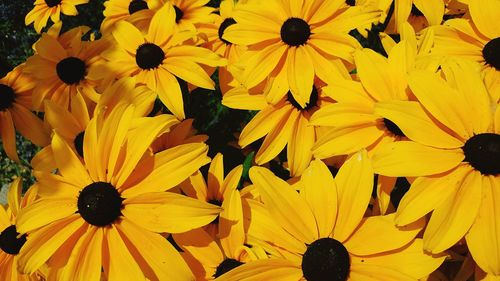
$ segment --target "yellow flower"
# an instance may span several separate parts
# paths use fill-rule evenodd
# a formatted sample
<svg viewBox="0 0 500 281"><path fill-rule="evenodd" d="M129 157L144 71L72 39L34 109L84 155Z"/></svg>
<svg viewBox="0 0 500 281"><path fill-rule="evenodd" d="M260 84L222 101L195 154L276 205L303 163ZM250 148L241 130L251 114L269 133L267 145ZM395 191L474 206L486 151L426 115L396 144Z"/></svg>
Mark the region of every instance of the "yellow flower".
<svg viewBox="0 0 500 281"><path fill-rule="evenodd" d="M225 31L228 27L236 23L233 17L233 10L246 1L238 1L236 4L234 0L224 0L220 2L219 14L221 15L213 14L214 19L214 23L202 23L197 25L199 34L198 36L203 42L202 46L213 51L222 57L226 58L229 64L236 63L246 49L246 46L236 45L222 38ZM233 76L227 68L227 66L218 67L219 86L223 95L235 85L230 85L234 80Z"/></svg>
<svg viewBox="0 0 500 281"><path fill-rule="evenodd" d="M233 12L233 17L237 24L229 26L224 32L223 39L235 44L249 46L249 50L234 67L241 69L241 74L232 73L247 89L255 87L269 77L273 78L276 93L272 93L279 100L290 90L294 98L301 107L305 107L309 101L315 77L317 77L327 84L342 76L343 66L339 68L333 61L339 58L352 63L354 50L361 47L359 43L347 33L351 30L374 21L379 17L379 12L361 7L347 7L343 1L327 0L310 0L288 1L271 0L273 1L251 1Z"/></svg>
<svg viewBox="0 0 500 281"><path fill-rule="evenodd" d="M7 197L8 205L6 208L0 204L0 280L5 281L33 281L38 280L36 274L25 275L19 272L17 268L18 260L18 255L20 250L26 242L26 235L18 233L16 228L17 218L18 215L21 210L32 203L36 198L37 194L37 190L36 186L32 186L26 193L22 199L21 197L22 185L22 178L18 178L10 185Z"/></svg>
<svg viewBox="0 0 500 281"><path fill-rule="evenodd" d="M175 11L172 5L167 4L156 13L152 19L147 34L143 35L135 26L125 21L118 23L112 33L117 44L102 55L108 62L100 66L96 71L103 77L120 78L126 76L135 76L138 83L143 83L156 92L163 104L179 119L185 118L182 94L177 77L199 87L210 89L214 89L214 83L199 64L204 64L213 67L223 65L226 61L208 49L180 44L195 35L191 32L175 32Z"/></svg>
<svg viewBox="0 0 500 281"><path fill-rule="evenodd" d="M19 267L22 272L31 273L47 261L51 266L48 278L70 279L95 281L100 279L102 269L107 280L192 280L192 274L180 255L160 233L173 233L184 232L207 224L219 214L220 207L167 191L184 180L201 166L210 161L206 154L208 147L202 143L181 145L153 155L148 148L158 134L178 121L171 114L148 118L133 118L134 106L119 103L105 118L105 111L98 112L86 127L83 143L84 163L56 131L51 144L59 175L43 171L34 171L39 187L39 199L21 211L18 220L18 231L28 234L29 238L19 254Z"/></svg>
<svg viewBox="0 0 500 281"><path fill-rule="evenodd" d="M454 19L446 21L444 25L434 28L435 36L435 43L432 52L443 56L455 56L470 59L479 62L482 66L482 72L485 77L485 81L492 95L494 101L500 102L500 27L497 23L496 19L500 18L500 1L494 0L487 0L483 1L473 0L469 0L469 8L471 19Z"/></svg>
<svg viewBox="0 0 500 281"><path fill-rule="evenodd" d="M34 4L34 8L26 15L25 20L25 24L28 25L34 22L34 26L37 33L40 33L42 28L45 27L49 18L55 23L60 22L60 13L67 15L72 16L79 14L75 6L88 3L89 0L35 0Z"/></svg>
<svg viewBox="0 0 500 281"><path fill-rule="evenodd" d="M498 247L500 226L495 220L500 214L497 203L500 199L500 106L491 100L479 73L480 66L470 61L449 61L442 65L446 81L433 72L417 71L409 75L409 85L419 102L385 102L376 105L375 112L385 118L389 118L402 129L411 140L392 143L380 148L373 156L374 169L379 174L391 176L405 176L418 177L402 200L397 211L395 222L399 225L406 225L424 216L432 211L431 218L423 236L425 249L433 253L438 253L448 249L464 237L474 259L483 270L491 274L500 275L500 251Z"/></svg>
<svg viewBox="0 0 500 281"><path fill-rule="evenodd" d="M263 203L248 200L251 206L248 236L252 236L271 244L280 257L254 261L240 266L221 276L218 280L280 280L287 281L310 280L416 280L429 274L443 262L444 257L432 257L423 252L421 239L414 239L424 225L423 219L405 228L394 227L393 215L363 218L370 199L373 185L373 172L365 150L353 155L340 169L334 180L326 165L319 160L314 160L301 177L298 192L286 182L278 178L270 171L261 167L251 167L250 178L259 191Z"/></svg>
<svg viewBox="0 0 500 281"><path fill-rule="evenodd" d="M94 88L98 83L98 81L87 76L90 67L94 64L99 61L99 54L106 46L106 42L102 40L92 41L81 41L82 34L87 29L83 28L75 28L59 36L61 40L54 34L43 33L40 40L33 45L37 53L26 60L26 72L32 76L36 82L36 86L33 91L33 105L36 110L43 111L43 100L48 99L65 108L69 108L72 99L78 91L82 93L86 99L95 102L99 100L99 95Z"/></svg>
<svg viewBox="0 0 500 281"><path fill-rule="evenodd" d="M49 134L45 128L43 122L34 114L29 110L33 108L32 103L32 93L35 83L32 78L24 73L24 64L15 68L4 77L0 79L0 137L2 141L3 147L8 157L16 162L20 162L17 152L15 133L16 129L22 135L38 146L46 146L50 141Z"/></svg>
<svg viewBox="0 0 500 281"><path fill-rule="evenodd" d="M247 92L241 91L237 92L233 90L229 92L223 98L223 104L232 108L260 110L253 118L243 129L239 138L238 144L243 148L264 137L264 140L255 157L255 162L259 165L265 164L275 158L286 146L287 150L288 167L292 176L299 176L309 164L312 158L312 148L317 138L320 134L315 126L311 126L310 121L311 116L318 110L332 103L334 101L323 93L321 87L318 91L315 86L305 107L301 107L290 92L276 104L266 103L265 98L261 95L251 95Z"/></svg>

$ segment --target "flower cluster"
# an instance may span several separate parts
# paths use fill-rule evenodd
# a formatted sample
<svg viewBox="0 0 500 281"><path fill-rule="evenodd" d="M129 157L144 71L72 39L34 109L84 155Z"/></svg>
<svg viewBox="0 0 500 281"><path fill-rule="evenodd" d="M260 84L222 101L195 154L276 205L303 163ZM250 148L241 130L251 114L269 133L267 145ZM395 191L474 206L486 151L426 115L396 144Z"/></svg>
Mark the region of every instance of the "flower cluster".
<svg viewBox="0 0 500 281"><path fill-rule="evenodd" d="M8 158L20 163L15 140L16 131L41 149L30 161L35 182L24 191L21 177L9 186L7 205L0 208L0 280L160 280L249 280L319 281L328 280L500 280L500 25L500 0L239 0L224 0L209 6L208 0L105 0L101 30L96 34L84 25L65 31L61 17L78 14L77 6L89 0L37 0L24 21L42 35L33 46L34 54L0 80L0 137ZM201 88L220 95L223 106L255 113L234 134L237 141L229 144L247 157L233 165L211 144L208 136L197 131L186 107L192 91ZM406 181L408 190L397 200L400 185Z"/></svg>

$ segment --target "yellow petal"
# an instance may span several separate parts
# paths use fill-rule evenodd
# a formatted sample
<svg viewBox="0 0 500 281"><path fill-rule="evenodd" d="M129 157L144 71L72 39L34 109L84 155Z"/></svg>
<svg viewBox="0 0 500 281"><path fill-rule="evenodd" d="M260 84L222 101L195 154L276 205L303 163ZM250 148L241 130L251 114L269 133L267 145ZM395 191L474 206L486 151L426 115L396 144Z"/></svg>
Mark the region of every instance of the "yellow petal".
<svg viewBox="0 0 500 281"><path fill-rule="evenodd" d="M339 170L335 178L337 189L338 201L337 218L334 229L333 236L336 240L344 241L352 234L354 230L359 224L368 206L373 188L373 182L374 176L372 167L369 159L366 150L363 150L350 157L342 166Z"/></svg>
<svg viewBox="0 0 500 281"><path fill-rule="evenodd" d="M24 107L18 104L14 103L11 112L14 123L17 130L24 136L32 142L37 145L42 147L48 145L50 142L50 138L49 133L43 123L43 121L30 111Z"/></svg>
<svg viewBox="0 0 500 281"><path fill-rule="evenodd" d="M494 275L500 275L500 242L498 238L500 231L500 223L494 218L498 218L500 214L500 205L497 203L500 198L500 183L498 178L494 176L482 176L482 198L478 214L468 233L466 235L467 244L475 261L484 271Z"/></svg>
<svg viewBox="0 0 500 281"><path fill-rule="evenodd" d="M238 190L234 189L226 196L222 204L223 211L220 213L219 220L219 230L218 234L222 248L223 248L226 255L236 259L239 258L239 252L242 246L244 245L246 237L243 222L243 213L240 193Z"/></svg>
<svg viewBox="0 0 500 281"><path fill-rule="evenodd" d="M38 195L43 198L51 197L54 198L56 197L61 198L77 198L78 194L82 187L76 185L68 179L56 174L54 174L50 171L38 171L34 170L33 174L36 178L39 186Z"/></svg>
<svg viewBox="0 0 500 281"><path fill-rule="evenodd" d="M314 81L314 71L312 61L304 47L299 46L299 47L292 48L288 51L287 66L287 70L288 80L291 92L294 98L300 106L304 107L309 101L313 87Z"/></svg>
<svg viewBox="0 0 500 281"><path fill-rule="evenodd" d="M300 194L308 204L315 217L318 229L319 237L328 237L332 232L334 227L337 214L337 188L332 175L327 166L321 161L321 160L315 159L304 172L301 177L301 181L303 185L303 189L301 189Z"/></svg>
<svg viewBox="0 0 500 281"><path fill-rule="evenodd" d="M154 166L153 171L144 178L139 183L132 183L132 187L124 186L121 188L127 188L121 194L126 198L148 192L156 192L165 191L179 184L190 176L202 166L210 162L210 158L206 156L209 147L203 143L192 143L177 146L158 153L154 157ZM168 181L164 180L168 177Z"/></svg>
<svg viewBox="0 0 500 281"><path fill-rule="evenodd" d="M339 127L345 127L358 126L366 124L373 124L379 117L373 114L373 107L365 107L363 104L346 102L339 102L337 103L330 104L321 107L316 111L315 111L310 120L311 124L318 126Z"/></svg>
<svg viewBox="0 0 500 281"><path fill-rule="evenodd" d="M141 32L134 26L130 23L126 21L119 21L115 26L112 32L113 36L120 47L126 50L130 55L135 57L136 52L139 47L145 42L144 38Z"/></svg>
<svg viewBox="0 0 500 281"><path fill-rule="evenodd" d="M277 177L270 171L264 168L254 166L249 170L251 180L257 187L261 195L263 201L270 214L281 226L295 237L304 243L310 244L318 238L317 228L314 216L308 205L290 185Z"/></svg>
<svg viewBox="0 0 500 281"><path fill-rule="evenodd" d="M103 247L103 263L104 271L107 273L109 281L117 281L130 279L137 280L146 280L143 270L133 256L132 251L135 250L126 245L123 238L119 234L115 225L111 225L111 227L104 229L105 233L106 247ZM126 270L122 269L126 268Z"/></svg>
<svg viewBox="0 0 500 281"><path fill-rule="evenodd" d="M245 69L242 76L242 83L249 89L257 85L263 81L276 67L278 63L287 50L287 46L284 44L272 44L254 54L246 62Z"/></svg>
<svg viewBox="0 0 500 281"><path fill-rule="evenodd" d="M57 165L58 169L62 176L69 179L76 184L82 187L84 187L91 183L92 181L86 169L79 158L67 143L56 132L53 137L51 144L55 161Z"/></svg>
<svg viewBox="0 0 500 281"><path fill-rule="evenodd" d="M465 157L461 149L451 149L453 150L438 149L422 145L414 142L405 141L398 142L387 144L379 148L372 157L373 165L375 172L383 175L396 177L401 176L423 176L436 174L447 171L459 165Z"/></svg>
<svg viewBox="0 0 500 281"><path fill-rule="evenodd" d="M22 248L18 256L19 266L19 270L24 273L33 273L38 269L55 253L57 249L73 235L81 235L86 227L87 225L78 213L71 216L54 222L31 233L29 238Z"/></svg>
<svg viewBox="0 0 500 281"><path fill-rule="evenodd" d="M434 210L423 237L424 241L424 249L434 253L439 253L451 247L462 238L470 228L476 217L481 204L482 188L481 173L472 169L469 174L465 176L460 187L454 195L445 199L443 203Z"/></svg>
<svg viewBox="0 0 500 281"><path fill-rule="evenodd" d="M248 93L248 90L243 87L237 87L230 90L223 95L222 104L228 107L235 109L252 110L256 110L260 111L264 109L267 105L265 96L261 95L252 95Z"/></svg>
<svg viewBox="0 0 500 281"><path fill-rule="evenodd" d="M157 84L158 88L152 90L155 90L163 104L179 119L181 120L185 119L183 98L182 97L182 93L178 82L174 75L173 75L165 69L161 67L159 67L156 72Z"/></svg>
<svg viewBox="0 0 500 281"><path fill-rule="evenodd" d="M185 251L186 251L202 264L206 267L211 267L216 268L224 259L224 253L220 250L219 246L216 242L207 232L200 228L186 232L172 235L176 243Z"/></svg>
<svg viewBox="0 0 500 281"><path fill-rule="evenodd" d="M159 234L146 231L125 219L117 226L118 231L127 238L137 251L132 255L141 255L141 259L136 258L136 262L141 263L141 269L146 272L146 277L151 280L195 280L187 265L183 260L180 255L175 249L164 237ZM148 276L146 268L150 268L155 276ZM167 264L170 266L165 266Z"/></svg>
<svg viewBox="0 0 500 281"><path fill-rule="evenodd" d="M360 225L348 240L343 243L349 252L355 255L364 256L373 255L398 249L410 243L425 226L425 219L421 219L414 223L405 227L396 227L394 224L394 214L383 216L375 216L366 218L362 220Z"/></svg>
<svg viewBox="0 0 500 281"><path fill-rule="evenodd" d="M16 147L15 132L14 125L10 111L5 111L0 112L0 135L2 142L4 150L8 157L18 163L20 163L18 156Z"/></svg>
<svg viewBox="0 0 500 281"><path fill-rule="evenodd" d="M19 233L26 233L54 222L64 218L70 217L73 214L78 210L77 205L77 198L58 198L56 199L42 199L31 205L26 207L21 210L17 219L17 228Z"/></svg>
<svg viewBox="0 0 500 281"><path fill-rule="evenodd" d="M208 75L201 66L190 60L183 58L167 57L164 62L163 67L171 73L187 82L202 88L214 90L214 83Z"/></svg>
<svg viewBox="0 0 500 281"><path fill-rule="evenodd" d="M444 130L446 128L440 128L440 124L433 121L418 102L402 101L388 101L386 102L380 102L375 105L374 113L388 119L396 124L409 139L428 146L440 148L459 148L465 144L460 140L451 135Z"/></svg>
<svg viewBox="0 0 500 281"><path fill-rule="evenodd" d="M302 112L297 119L294 126L291 136L290 140L287 145L287 151L288 165L290 170L291 176L299 176L306 169L310 162L312 158L312 148L316 139L315 127L310 126L306 116Z"/></svg>
<svg viewBox="0 0 500 281"><path fill-rule="evenodd" d="M217 280L222 281L239 280L243 281L258 280L273 280L277 281L300 280L302 277L302 271L299 265L285 259L265 259L261 260L256 260L240 266L220 276Z"/></svg>
<svg viewBox="0 0 500 281"><path fill-rule="evenodd" d="M168 4L161 7L154 15L151 20L147 36L149 41L154 43L160 46L168 40L174 32L176 13L173 6Z"/></svg>
<svg viewBox="0 0 500 281"><path fill-rule="evenodd" d="M409 190L402 199L398 207L395 220L395 223L400 226L409 224L424 216L439 206L448 198L453 196L457 191L465 175L470 169L465 165L461 165L449 173L426 177L419 177L413 182Z"/></svg>
<svg viewBox="0 0 500 281"><path fill-rule="evenodd" d="M414 0L414 5L422 12L429 23L429 25L440 25L443 20L443 16L445 12L445 5L443 5L443 1L439 0Z"/></svg>
<svg viewBox="0 0 500 281"><path fill-rule="evenodd" d="M498 31L497 24L498 19L500 16L500 3L495 0L488 0L482 1L476 0L472 0L468 2L469 6L469 10L474 23L482 34L492 39L496 38L500 36L500 32Z"/></svg>
<svg viewBox="0 0 500 281"><path fill-rule="evenodd" d="M22 184L22 178L18 177L10 184L9 189L7 195L7 201L8 205L12 212L15 218L16 216L17 218L19 210L21 198Z"/></svg>
<svg viewBox="0 0 500 281"><path fill-rule="evenodd" d="M133 221L138 225L150 231L155 232L180 233L188 231L195 228L205 226L215 219L220 212L221 208L203 201L195 199L179 194L168 192L150 192L126 199L123 203L124 207L122 211L123 215L128 219Z"/></svg>
<svg viewBox="0 0 500 281"><path fill-rule="evenodd" d="M255 115L252 119L243 129L240 135L239 139L238 144L243 148L266 135L272 130L285 115L289 113L289 107L283 105L286 104L281 104L274 106L271 105L265 108Z"/></svg>

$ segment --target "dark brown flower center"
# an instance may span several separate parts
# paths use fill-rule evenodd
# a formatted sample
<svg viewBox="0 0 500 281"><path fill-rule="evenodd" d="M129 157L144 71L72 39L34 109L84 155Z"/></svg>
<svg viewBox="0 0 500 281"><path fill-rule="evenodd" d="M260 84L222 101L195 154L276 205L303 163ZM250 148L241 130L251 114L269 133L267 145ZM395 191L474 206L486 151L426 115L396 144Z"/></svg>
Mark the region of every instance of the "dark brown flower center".
<svg viewBox="0 0 500 281"><path fill-rule="evenodd" d="M52 7L56 6L60 4L62 0L45 0L45 2L48 7Z"/></svg>
<svg viewBox="0 0 500 281"><path fill-rule="evenodd" d="M355 6L355 0L346 0L345 3L350 6Z"/></svg>
<svg viewBox="0 0 500 281"><path fill-rule="evenodd" d="M83 158L83 145L84 135L85 131L81 131L75 138L74 141L74 145L77 152L80 156L81 157Z"/></svg>
<svg viewBox="0 0 500 281"><path fill-rule="evenodd" d="M221 24L218 30L218 35L220 40L226 44L230 44L232 43L224 39L223 38L224 31L230 26L237 23L236 22L233 18L226 18Z"/></svg>
<svg viewBox="0 0 500 281"><path fill-rule="evenodd" d="M493 67L497 70L500 71L500 37L493 39L487 43L484 47L482 51L483 57L484 58L486 63Z"/></svg>
<svg viewBox="0 0 500 281"><path fill-rule="evenodd" d="M86 68L85 62L80 59L76 57L67 57L59 62L56 66L56 71L58 76L60 80L69 85L76 84L82 80L85 76Z"/></svg>
<svg viewBox="0 0 500 281"><path fill-rule="evenodd" d="M15 100L15 93L13 89L9 86L2 84L0 84L0 111L4 111L12 106Z"/></svg>
<svg viewBox="0 0 500 281"><path fill-rule="evenodd" d="M115 187L109 183L105 182L95 182L83 188L78 197L78 212L86 222L95 226L99 226L100 227L110 225L121 216L122 203L123 199Z"/></svg>
<svg viewBox="0 0 500 281"><path fill-rule="evenodd" d="M469 139L462 148L465 156L464 162L468 162L473 168L485 175L496 175L500 174L500 135L492 133L484 133L473 136Z"/></svg>
<svg viewBox="0 0 500 281"><path fill-rule="evenodd" d="M350 258L347 250L342 243L332 238L321 238L308 245L307 249L303 256L302 263L302 269L304 278L308 281L344 281L348 278L350 270Z"/></svg>
<svg viewBox="0 0 500 281"><path fill-rule="evenodd" d="M286 20L282 26L280 32L282 41L287 44L291 46L299 46L305 44L309 38L311 34L310 26L307 22L300 18L295 18L293 17Z"/></svg>
<svg viewBox="0 0 500 281"><path fill-rule="evenodd" d="M4 252L11 255L17 255L22 247L26 241L26 235L23 235L18 238L19 234L14 224L9 226L0 233L0 249Z"/></svg>
<svg viewBox="0 0 500 281"><path fill-rule="evenodd" d="M401 129L393 122L391 120L384 118L383 117L383 122L386 129L391 133L396 136L404 137L405 136Z"/></svg>
<svg viewBox="0 0 500 281"><path fill-rule="evenodd" d="M128 10L130 15L134 14L135 12L149 8L146 1L142 0L133 0L129 3Z"/></svg>
<svg viewBox="0 0 500 281"><path fill-rule="evenodd" d="M174 5L174 8L176 17L175 19L176 23L180 23L178 22L183 18L184 14L182 10L178 7Z"/></svg>
<svg viewBox="0 0 500 281"><path fill-rule="evenodd" d="M309 102L307 103L305 108L302 108L301 106L295 99L290 91L288 91L287 96L287 100L296 108L302 111L302 110L307 111L316 106L317 106L318 100L318 93L316 87L313 86L310 97Z"/></svg>
<svg viewBox="0 0 500 281"><path fill-rule="evenodd" d="M145 43L138 47L136 54L136 62L139 67L143 69L152 69L156 68L164 61L165 55L162 49L158 45L151 43Z"/></svg>
<svg viewBox="0 0 500 281"><path fill-rule="evenodd" d="M214 275L212 276L215 278L219 277L225 273L245 263L243 263L234 259L227 258L229 259L225 259L216 269L216 271Z"/></svg>

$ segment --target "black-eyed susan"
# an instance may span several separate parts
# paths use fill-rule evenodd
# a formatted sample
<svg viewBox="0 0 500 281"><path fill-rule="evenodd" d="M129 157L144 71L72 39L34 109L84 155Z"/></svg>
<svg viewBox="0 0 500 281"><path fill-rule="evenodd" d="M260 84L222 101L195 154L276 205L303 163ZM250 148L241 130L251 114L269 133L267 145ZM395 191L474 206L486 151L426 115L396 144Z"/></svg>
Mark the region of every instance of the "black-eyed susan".
<svg viewBox="0 0 500 281"><path fill-rule="evenodd" d="M205 180L200 170L195 173L187 180L182 183L180 187L183 193L193 198L214 204L219 206L223 205L226 198L230 198L233 190L237 189L242 173L242 166L240 165L235 168L225 177L224 174L224 170L223 155L219 153L213 158L208 171L207 179ZM219 225L220 219L216 218L211 224L206 226L205 229L209 235L215 238L223 227L224 226ZM239 202L232 202L241 206L241 201L233 198ZM226 228L228 225L224 225Z"/></svg>
<svg viewBox="0 0 500 281"><path fill-rule="evenodd" d="M317 89L314 87L309 100L304 108L295 100L293 95L289 92L286 98L281 98L281 100L275 104L267 103L262 95L251 95L244 91L237 93L231 90L223 99L223 104L230 107L239 104L239 108L246 107L245 109L260 110L253 118L243 129L239 137L238 144L244 148L261 138L265 137L255 157L255 162L259 165L265 164L275 158L286 146L287 150L288 167L292 176L299 176L308 165L312 158L312 148L319 134L316 128L310 124L311 115L316 111L328 105L333 103L333 100L323 93L321 88ZM261 105L260 109L255 107Z"/></svg>
<svg viewBox="0 0 500 281"><path fill-rule="evenodd" d="M252 88L262 82L269 77L274 78L275 88L279 88L278 100L285 96L290 89L294 98L302 108L309 102L315 76L327 84L339 77L338 67L333 61L340 58L346 62L353 63L353 54L354 50L361 47L359 43L347 33L357 27L375 21L380 13L374 10L365 9L361 7L350 7L345 5L344 1L322 0L288 1L271 0L273 1L251 1L233 12L233 18L237 22L226 29L222 38L234 44L249 46L249 51L245 53L234 67L241 69L240 74L232 73L248 89Z"/></svg>
<svg viewBox="0 0 500 281"><path fill-rule="evenodd" d="M34 4L34 8L26 15L25 20L25 24L28 25L34 22L34 27L37 33L40 33L43 27L45 27L49 18L55 23L60 22L60 17L61 13L65 15L73 16L79 14L75 6L81 4L85 4L89 2L89 0L35 0Z"/></svg>
<svg viewBox="0 0 500 281"><path fill-rule="evenodd" d="M142 29L146 29L155 11L163 4L164 0L109 0L104 2L104 6L105 8L103 12L104 18L101 24L101 32L104 34L109 34L112 30L117 22L125 20L131 21L142 30Z"/></svg>
<svg viewBox="0 0 500 281"><path fill-rule="evenodd" d="M438 253L448 249L464 237L474 259L483 270L491 274L500 275L499 224L496 218L500 215L498 206L500 179L500 106L491 100L487 90L480 76L480 67L476 62L448 60L442 67L446 81L436 73L423 71L416 71L409 76L409 86L420 103L391 101L376 104L375 113L390 119L412 140L392 143L380 148L373 156L374 170L382 175L419 177L413 183L409 191L403 198L397 210L395 221L397 225L407 225L433 211L423 237L425 249L433 253Z"/></svg>
<svg viewBox="0 0 500 281"><path fill-rule="evenodd" d="M232 43L222 38L225 31L228 27L236 23L232 15L235 8L236 8L246 1L240 1L236 2L232 0L222 0L219 9L219 14L213 14L214 22L212 23L202 23L197 25L197 29L199 33L199 37L203 42L202 46L211 50L228 60L229 65L237 62L239 58L244 52L246 50L246 46L232 44ZM228 70L226 66L218 68L219 86L223 95L233 86L229 85L233 82L233 76Z"/></svg>
<svg viewBox="0 0 500 281"><path fill-rule="evenodd" d="M183 256L194 272L198 280L213 280L234 268L248 261L267 257L265 252L250 248L246 245L246 238L244 226L242 204L239 192L237 188L242 172L242 165L234 169L224 178L222 154L217 154L214 158L208 172L208 186L199 172L190 178L189 185L183 185L182 191L193 197L222 206L223 210L211 229L198 229L188 232L174 235L174 239L184 251Z"/></svg>
<svg viewBox="0 0 500 281"><path fill-rule="evenodd" d="M319 160L314 160L302 175L299 184L299 191L274 175L271 171L261 167L251 167L250 178L259 191L263 204L257 203L251 204L262 207L250 210L251 218L248 234L270 243L282 257L255 261L244 264L221 276L219 280L309 280L416 280L427 276L443 262L444 257L433 257L424 253L421 239L414 239L424 225L425 221L421 220L406 228L396 228L393 223L394 215L363 218L370 199L373 185L373 171L365 150L353 155L340 169L335 180L326 165Z"/></svg>
<svg viewBox="0 0 500 281"><path fill-rule="evenodd" d="M104 111L98 112L86 127L83 145L84 163L56 131L51 144L59 175L41 171L34 171L39 187L39 199L21 211L18 218L18 231L28 234L27 240L19 255L19 270L29 274L46 262L50 265L49 279L56 276L60 280L100 280L102 269L105 278L109 280L193 280L192 273L177 251L160 233L173 233L184 232L207 224L219 214L220 207L171 192L165 192L178 184L210 160L206 155L208 147L202 143L181 145L155 154L150 153L149 146L159 133L178 121L173 115L163 115L155 117L133 118L133 105L119 104L104 118Z"/></svg>
<svg viewBox="0 0 500 281"><path fill-rule="evenodd" d="M26 242L26 235L18 233L16 226L17 216L21 209L31 204L36 199L37 193L37 189L36 185L32 186L21 199L22 183L22 178L17 178L10 184L7 197L8 203L5 209L1 204L0 206L0 280L7 281L33 281L38 280L36 274L36 273L28 275L23 274L18 271L17 266L18 255L20 250Z"/></svg>
<svg viewBox="0 0 500 281"><path fill-rule="evenodd" d="M182 94L177 77L199 87L210 89L214 89L214 83L205 71L199 64L215 67L225 64L225 60L211 51L202 47L183 45L178 45L195 35L191 32L175 32L175 11L172 5L165 4L152 18L147 34L145 35L129 22L123 21L118 23L112 33L117 43L114 47L104 53L103 56L108 62L95 69L102 77L110 77L120 78L126 76L135 76L138 83L143 83L156 92L163 104L179 119L185 118Z"/></svg>
<svg viewBox="0 0 500 281"><path fill-rule="evenodd" d="M32 91L36 84L32 78L24 73L24 64L15 68L4 77L0 79L0 136L4 150L9 158L17 162L20 162L17 152L16 143L16 130L22 135L38 146L46 146L50 141L49 134L42 121L35 114L30 111L33 108L32 103Z"/></svg>
<svg viewBox="0 0 500 281"><path fill-rule="evenodd" d="M68 109L72 98L79 90L88 101L98 102L99 96L95 89L98 81L87 76L90 67L101 59L99 55L107 45L105 41L101 40L95 41L82 41L81 37L86 29L76 28L67 32L67 36L61 35L63 38L60 42L56 36L43 33L40 40L36 42L34 47L36 54L28 58L26 62L26 72L30 74L36 81L36 86L33 91L33 105L36 110L43 111L43 100L48 99Z"/></svg>
<svg viewBox="0 0 500 281"><path fill-rule="evenodd" d="M467 58L478 62L482 65L482 69L485 81L495 101L500 101L500 28L495 19L500 18L500 2L496 0L489 0L485 1L471 0L469 3L469 10L471 19L453 19L446 21L444 25L434 28L435 36L432 52L444 56L453 56Z"/></svg>

